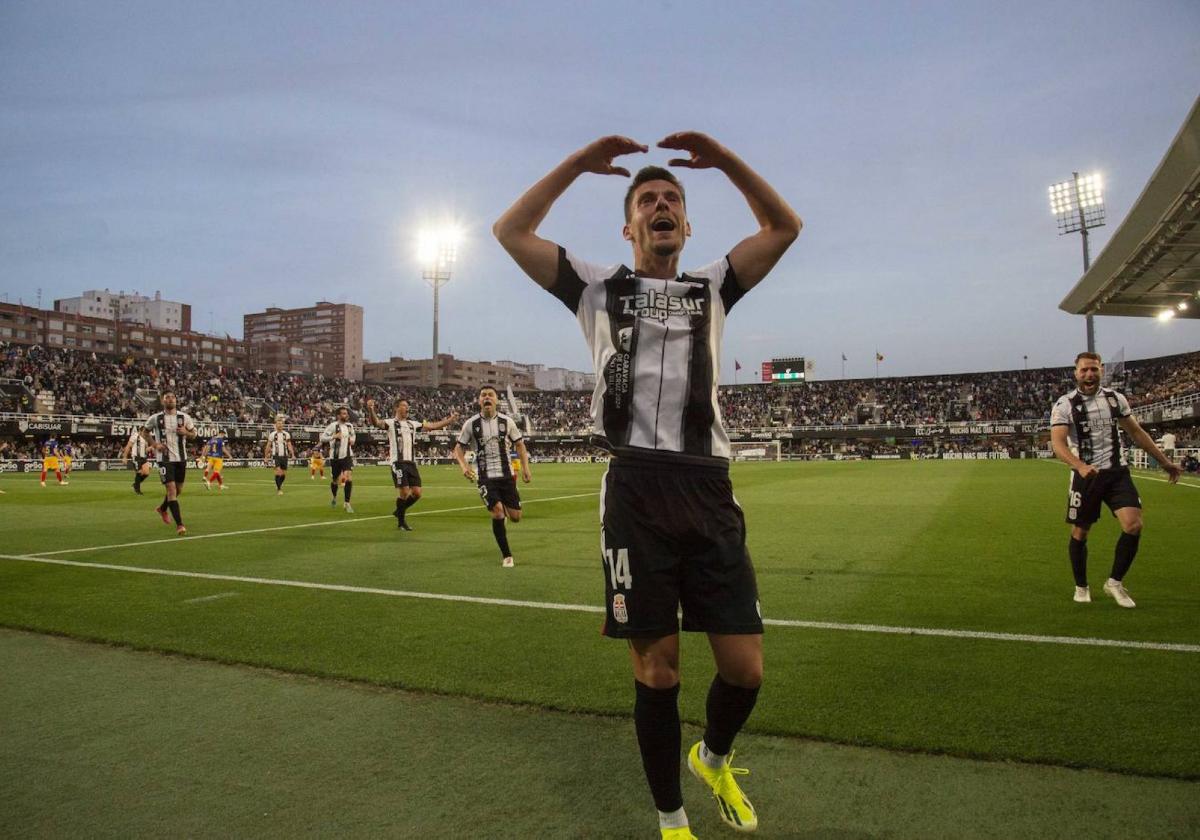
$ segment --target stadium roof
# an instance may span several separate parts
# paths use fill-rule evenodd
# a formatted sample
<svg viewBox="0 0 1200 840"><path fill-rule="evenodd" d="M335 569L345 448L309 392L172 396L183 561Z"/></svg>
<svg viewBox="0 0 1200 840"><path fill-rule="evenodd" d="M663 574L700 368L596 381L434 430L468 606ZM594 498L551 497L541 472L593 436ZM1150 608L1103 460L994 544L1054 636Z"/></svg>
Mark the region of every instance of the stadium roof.
<svg viewBox="0 0 1200 840"><path fill-rule="evenodd" d="M1156 316L1167 309L1173 309L1177 317L1200 318L1200 99L1196 101L1185 122L1154 174L1105 248L1059 306L1068 313L1119 316ZM1185 312L1177 309L1180 302L1190 303Z"/></svg>

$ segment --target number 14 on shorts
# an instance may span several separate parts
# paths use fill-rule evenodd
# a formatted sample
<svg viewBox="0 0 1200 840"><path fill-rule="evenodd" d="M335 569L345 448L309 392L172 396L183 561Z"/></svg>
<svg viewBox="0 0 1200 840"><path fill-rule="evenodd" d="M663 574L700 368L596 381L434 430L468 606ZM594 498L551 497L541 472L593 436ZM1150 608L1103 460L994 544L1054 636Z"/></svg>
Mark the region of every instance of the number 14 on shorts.
<svg viewBox="0 0 1200 840"><path fill-rule="evenodd" d="M615 550L606 547L603 551L604 562L609 574L611 585L614 590L622 588L627 589L632 589L632 576L630 570L628 549L622 548Z"/></svg>

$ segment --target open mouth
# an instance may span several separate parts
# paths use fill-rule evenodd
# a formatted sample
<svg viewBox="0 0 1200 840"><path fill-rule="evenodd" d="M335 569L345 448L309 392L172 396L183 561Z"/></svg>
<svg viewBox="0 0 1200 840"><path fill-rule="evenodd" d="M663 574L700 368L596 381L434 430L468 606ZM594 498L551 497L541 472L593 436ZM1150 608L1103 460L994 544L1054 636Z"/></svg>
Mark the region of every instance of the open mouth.
<svg viewBox="0 0 1200 840"><path fill-rule="evenodd" d="M676 228L674 221L668 218L661 218L654 221L651 226L652 231L657 232L670 232L675 230Z"/></svg>

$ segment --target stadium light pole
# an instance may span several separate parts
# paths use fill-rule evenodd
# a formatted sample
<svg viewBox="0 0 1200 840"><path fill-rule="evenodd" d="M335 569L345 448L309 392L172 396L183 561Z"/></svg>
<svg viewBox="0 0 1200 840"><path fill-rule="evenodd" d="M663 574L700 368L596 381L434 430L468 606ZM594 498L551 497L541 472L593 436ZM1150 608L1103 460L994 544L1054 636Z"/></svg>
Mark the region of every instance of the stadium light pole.
<svg viewBox="0 0 1200 840"><path fill-rule="evenodd" d="M439 312L439 291L442 286L449 282L462 233L455 225L447 225L423 230L418 235L418 259L422 267L422 278L433 287L432 384L435 389L440 386L440 366L438 356Z"/></svg>
<svg viewBox="0 0 1200 840"><path fill-rule="evenodd" d="M1085 275L1090 267L1088 230L1105 224L1105 208L1100 174L1094 173L1081 177L1078 172L1073 172L1072 180L1055 184L1049 187L1051 209L1058 221L1059 235L1077 232L1081 233L1084 270ZM1086 314L1087 352L1095 353L1094 323L1092 314Z"/></svg>

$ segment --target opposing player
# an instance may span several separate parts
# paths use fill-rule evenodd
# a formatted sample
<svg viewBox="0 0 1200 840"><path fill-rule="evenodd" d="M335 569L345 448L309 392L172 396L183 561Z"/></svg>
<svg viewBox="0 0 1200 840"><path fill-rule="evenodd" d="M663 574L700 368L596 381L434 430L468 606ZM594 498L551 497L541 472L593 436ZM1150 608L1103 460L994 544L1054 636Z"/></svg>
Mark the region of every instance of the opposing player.
<svg viewBox="0 0 1200 840"><path fill-rule="evenodd" d="M277 489L277 495L283 495L282 486L285 480L290 460L296 456L290 433L283 428L283 417L276 417L273 430L268 435L264 445L264 458L269 464L273 462L274 468L274 478Z"/></svg>
<svg viewBox="0 0 1200 840"><path fill-rule="evenodd" d="M688 767L717 797L721 819L738 831L754 831L758 816L734 779L731 744L754 708L762 678L762 627L755 576L745 542L744 518L732 494L728 473L730 447L717 402L720 344L726 314L769 272L799 234L801 220L776 191L730 150L703 134L685 131L665 137L658 146L689 153L669 165L722 171L743 195L760 228L720 259L698 270L679 273L678 258L690 232L683 186L668 169L643 167L625 193L623 238L632 244L633 266L590 264L535 233L559 196L583 173L630 175L612 162L616 156L648 151L647 146L622 136L605 137L574 153L533 186L495 224L493 230L501 244L532 279L563 302L579 322L592 352L597 381L591 405L597 439L614 454L602 486L602 552L606 593L605 635L628 639L636 690L634 713L640 752L664 838L691 838L680 785L679 628L675 611L682 604L684 630L706 632L718 670L707 695L705 737L688 751Z"/></svg>
<svg viewBox="0 0 1200 840"><path fill-rule="evenodd" d="M507 540L506 518L515 523L521 520L521 504L509 458L510 443L519 454L521 478L527 483L531 481L527 450L520 430L511 418L497 411L498 393L492 386L482 386L477 399L481 410L465 422L453 450L453 455L467 480L477 480L480 495L491 515L493 534L501 554L503 568L512 568L515 562ZM466 462L465 447L470 447L475 453L475 470Z"/></svg>
<svg viewBox="0 0 1200 840"><path fill-rule="evenodd" d="M45 488L47 473L53 470L59 487L64 484L63 476L61 470L59 456L59 442L53 437L46 440L42 447L43 461L40 479L40 486Z"/></svg>
<svg viewBox="0 0 1200 840"><path fill-rule="evenodd" d="M73 465L74 448L72 442L68 439L64 439L60 446L60 453L62 460L62 465L63 479L62 484L67 485L72 471Z"/></svg>
<svg viewBox="0 0 1200 840"><path fill-rule="evenodd" d="M353 446L356 440L356 432L350 420L348 407L342 406L337 411L336 419L327 426L320 436L321 442L330 444L331 468L331 497L330 507L336 507L338 486L344 487L344 510L348 513L354 513L351 505L353 460Z"/></svg>
<svg viewBox="0 0 1200 840"><path fill-rule="evenodd" d="M1154 458L1167 474L1170 483L1177 482L1182 470L1164 454L1133 416L1126 397L1114 390L1101 387L1103 368L1101 356L1085 351L1076 357L1074 375L1078 387L1056 400L1051 412L1051 443L1055 455L1073 469L1066 520L1071 527L1069 557L1075 581L1074 602L1089 603L1091 599L1087 575L1087 538L1090 528L1099 519L1102 502L1107 505L1120 524L1122 532L1117 542L1110 574L1102 589L1122 607L1131 608L1137 606L1122 583L1138 551L1143 524L1140 498L1131 478L1127 456L1118 430L1124 430L1135 443Z"/></svg>
<svg viewBox="0 0 1200 840"><path fill-rule="evenodd" d="M321 479L324 479L324 459L323 452L319 444L310 449L308 454L309 460L310 476L310 480L315 480L319 471Z"/></svg>
<svg viewBox="0 0 1200 840"><path fill-rule="evenodd" d="M178 536L186 535L187 531L183 523L178 498L186 478L187 462L187 440L196 438L197 434L193 420L185 413L177 411L176 395L168 390L161 395L160 400L163 410L150 416L146 421L140 432L145 441L156 454L158 470L165 489L164 500L156 509L165 524L169 524L168 510L176 525Z"/></svg>
<svg viewBox="0 0 1200 840"><path fill-rule="evenodd" d="M397 493L394 515L400 529L408 531L413 530L406 520L406 511L420 500L422 493L422 481L415 459L415 434L421 430L440 430L458 420L457 411L438 421L421 421L408 418L409 404L406 399L400 398L394 401L394 417L380 421L375 412L375 401L369 398L366 404L369 424L388 432L389 460L391 465L393 480Z"/></svg>
<svg viewBox="0 0 1200 840"><path fill-rule="evenodd" d="M226 435L222 430L218 430L206 443L203 450L205 461L204 483L207 489L211 489L211 484L214 480L223 492L225 488L223 477L223 469L224 453L226 442Z"/></svg>
<svg viewBox="0 0 1200 840"><path fill-rule="evenodd" d="M140 427L134 427L121 453L121 458L123 466L132 457L135 464L135 474L132 488L136 494L143 495L141 485L150 473L150 462L148 458L148 448L146 440L140 433Z"/></svg>

